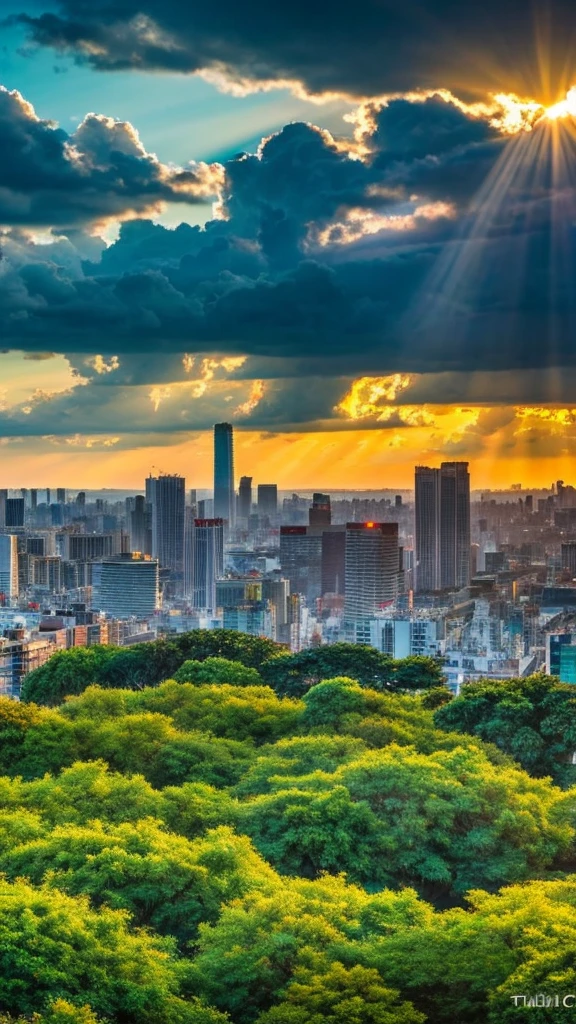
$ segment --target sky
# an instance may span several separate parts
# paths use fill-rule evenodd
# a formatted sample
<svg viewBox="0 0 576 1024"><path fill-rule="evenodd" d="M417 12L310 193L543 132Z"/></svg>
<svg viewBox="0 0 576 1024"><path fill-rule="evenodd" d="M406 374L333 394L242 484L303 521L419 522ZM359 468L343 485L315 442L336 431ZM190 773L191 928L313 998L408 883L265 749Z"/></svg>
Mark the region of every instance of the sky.
<svg viewBox="0 0 576 1024"><path fill-rule="evenodd" d="M569 1L486 0L481 6L441 0L359 0L355 5L296 0L271 7L260 0L212 5L164 0L0 0L0 475L2 486L135 487L153 471L184 473L191 488L212 484L212 424L224 420L235 424L237 474L295 489L408 487L416 464L469 459L474 487L539 486L573 478L576 431L576 292L575 283L576 19Z"/></svg>

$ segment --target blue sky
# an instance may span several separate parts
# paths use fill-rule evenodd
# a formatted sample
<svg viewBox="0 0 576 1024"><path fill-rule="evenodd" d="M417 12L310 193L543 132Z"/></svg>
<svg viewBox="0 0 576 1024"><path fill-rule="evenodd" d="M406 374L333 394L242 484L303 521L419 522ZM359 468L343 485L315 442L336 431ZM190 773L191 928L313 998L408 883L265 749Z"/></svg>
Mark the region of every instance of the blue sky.
<svg viewBox="0 0 576 1024"><path fill-rule="evenodd" d="M241 98L222 92L198 76L178 74L119 72L109 75L78 66L73 59L30 45L21 25L2 29L2 45L0 49L0 83L10 89L18 89L35 108L40 117L57 120L66 131L71 131L88 112L102 113L135 124L148 151L158 152L163 161L184 164L191 160L225 160L239 151L253 151L263 138L293 120L317 120L318 106L295 97L286 89L254 93ZM350 107L349 103L336 101L322 107L322 125L343 134L348 130L342 116ZM5 16L26 11L31 14L50 6L44 3L24 5L5 0L0 7Z"/></svg>

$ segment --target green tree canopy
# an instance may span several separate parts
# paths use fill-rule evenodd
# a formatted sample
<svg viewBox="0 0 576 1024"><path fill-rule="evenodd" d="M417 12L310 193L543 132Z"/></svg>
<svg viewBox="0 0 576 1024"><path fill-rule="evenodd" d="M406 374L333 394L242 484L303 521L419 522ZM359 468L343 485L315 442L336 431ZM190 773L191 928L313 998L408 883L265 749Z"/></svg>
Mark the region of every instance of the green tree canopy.
<svg viewBox="0 0 576 1024"><path fill-rule="evenodd" d="M499 681L487 680L463 686L460 696L435 711L435 723L439 728L469 733L494 744L514 758L531 774L540 777L550 775L560 784L568 786L576 783L576 766L572 762L576 749L576 691L573 686L559 683L556 678L540 674L525 678Z"/></svg>
<svg viewBox="0 0 576 1024"><path fill-rule="evenodd" d="M228 684L234 686L262 686L262 678L256 669L245 666L240 663L225 658L215 657L210 657L202 661L186 660L174 675L174 679L180 683L191 683L196 685L211 684Z"/></svg>
<svg viewBox="0 0 576 1024"><path fill-rule="evenodd" d="M55 889L34 888L24 882L0 881L0 1006L13 1015L52 1011L55 999L64 999L73 1004L88 1004L96 1016L122 1020L131 1024L224 1024L220 1015L195 1001L190 1003L181 997L186 988L188 965L176 957L173 941L128 930L126 914L105 908L98 912L92 910L86 900L71 897Z"/></svg>
<svg viewBox="0 0 576 1024"><path fill-rule="evenodd" d="M358 682L361 686L381 690L426 690L443 684L444 680L441 664L437 659L418 656L397 660L379 652L374 647L348 643L338 643L305 650L290 656L275 658L263 664L260 671L265 682L282 695L301 697L313 686L324 680L337 677L348 677Z"/></svg>

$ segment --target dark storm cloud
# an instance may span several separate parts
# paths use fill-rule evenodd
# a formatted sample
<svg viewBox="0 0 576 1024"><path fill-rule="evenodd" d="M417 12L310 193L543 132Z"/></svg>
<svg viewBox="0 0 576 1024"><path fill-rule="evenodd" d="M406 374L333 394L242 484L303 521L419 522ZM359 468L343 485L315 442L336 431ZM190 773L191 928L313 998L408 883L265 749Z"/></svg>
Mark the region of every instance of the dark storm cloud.
<svg viewBox="0 0 576 1024"><path fill-rule="evenodd" d="M494 172L519 141L503 137L483 119L437 96L413 104L400 99L381 109L373 106L361 141L361 156L319 129L303 124L290 125L264 143L257 156L244 155L226 163L222 201L225 219L210 222L205 229L183 225L173 231L140 219L123 225L117 242L107 248L78 231L40 247L19 232L4 239L5 259L0 265L0 332L5 346L32 351L57 351L120 357L120 368L100 377L103 383L154 381L165 381L168 366L178 364L184 353L250 355L260 361L287 361L314 374L353 376L392 372L460 372L575 364L574 211L557 216L549 180L531 189L515 173L506 184L507 201L477 225L470 205L480 181ZM539 154L542 127L519 139ZM555 244L562 256L555 280L549 274ZM141 370L133 369L137 352L145 354Z"/></svg>
<svg viewBox="0 0 576 1024"><path fill-rule="evenodd" d="M540 79L542 52L549 64L552 88L558 84L556 77L572 67L575 33L574 11L570 0L542 0L530 6L523 0L484 0L483 4L446 0L362 0L352 5L339 0L327 6L323 0L300 0L274 5L258 0L249 0L240 7L231 0L223 0L218 4L185 3L180 0L60 0L36 17L21 15L33 40L103 70L164 70L188 73L209 70L238 83L297 80L313 93L333 91L360 96L441 86L469 90L543 88Z"/></svg>
<svg viewBox="0 0 576 1024"><path fill-rule="evenodd" d="M28 226L71 226L149 211L163 202L186 202L203 201L214 189L211 169L201 166L193 171L167 168L145 150L131 125L94 114L88 115L73 134L69 134L48 121L40 119L20 94L0 88L0 224Z"/></svg>

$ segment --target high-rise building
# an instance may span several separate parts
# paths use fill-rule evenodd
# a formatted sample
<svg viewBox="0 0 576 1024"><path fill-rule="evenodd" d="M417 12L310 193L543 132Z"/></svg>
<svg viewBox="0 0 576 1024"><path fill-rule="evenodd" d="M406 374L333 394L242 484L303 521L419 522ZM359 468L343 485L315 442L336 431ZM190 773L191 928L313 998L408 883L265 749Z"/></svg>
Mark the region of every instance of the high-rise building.
<svg viewBox="0 0 576 1024"><path fill-rule="evenodd" d="M193 583L192 603L194 608L214 612L217 606L216 601L216 578L223 576L224 562L224 521L221 517L210 519L198 519L194 520L192 565Z"/></svg>
<svg viewBox="0 0 576 1024"><path fill-rule="evenodd" d="M63 560L70 561L79 561L86 562L115 554L119 552L118 538L113 534L71 534L66 533L58 535L57 540L58 551Z"/></svg>
<svg viewBox="0 0 576 1024"><path fill-rule="evenodd" d="M24 517L25 511L24 504L24 500L21 496L20 498L5 498L5 511L4 524L7 529L15 529L24 527Z"/></svg>
<svg viewBox="0 0 576 1024"><path fill-rule="evenodd" d="M4 603L8 603L18 596L18 559L17 536L6 534L0 535L0 597Z"/></svg>
<svg viewBox="0 0 576 1024"><path fill-rule="evenodd" d="M430 592L440 589L440 470L418 465L415 470L415 540L416 562L416 589L421 592Z"/></svg>
<svg viewBox="0 0 576 1024"><path fill-rule="evenodd" d="M278 513L278 490L276 484L259 484L257 490L257 502L258 516L264 518L275 519Z"/></svg>
<svg viewBox="0 0 576 1024"><path fill-rule="evenodd" d="M470 581L470 480L467 462L444 462L440 468L440 575L441 589L459 589L467 586Z"/></svg>
<svg viewBox="0 0 576 1024"><path fill-rule="evenodd" d="M169 570L172 581L177 584L183 584L184 561L185 478L178 475L161 475L155 478L150 476L146 483L146 495L151 506L152 518L152 556L159 561L161 569Z"/></svg>
<svg viewBox="0 0 576 1024"><path fill-rule="evenodd" d="M467 462L444 462L439 469L417 466L415 477L416 588L419 592L426 592L445 589L459 589L468 585L470 578L470 480Z"/></svg>
<svg viewBox="0 0 576 1024"><path fill-rule="evenodd" d="M569 542L561 543L561 568L570 572L572 577L576 576L576 541Z"/></svg>
<svg viewBox="0 0 576 1024"><path fill-rule="evenodd" d="M224 423L214 425L214 517L225 520L230 528L234 525L235 517L234 453L233 434L232 424Z"/></svg>
<svg viewBox="0 0 576 1024"><path fill-rule="evenodd" d="M193 597L194 583L193 571L194 559L194 524L197 517L196 507L188 504L185 509L184 542L184 583L183 590L184 596L187 600L191 601Z"/></svg>
<svg viewBox="0 0 576 1024"><path fill-rule="evenodd" d="M38 504L38 493L37 489L31 489L29 493L30 493L30 506L32 509L36 509Z"/></svg>
<svg viewBox="0 0 576 1024"><path fill-rule="evenodd" d="M398 591L399 561L398 523L346 523L345 580L345 596L344 617L347 622L357 622L371 619L385 607L396 599Z"/></svg>
<svg viewBox="0 0 576 1024"><path fill-rule="evenodd" d="M147 503L144 495L136 495L133 500L133 506L130 511L129 518L130 547L133 552L140 552L144 554L152 554L152 514L150 505Z"/></svg>
<svg viewBox="0 0 576 1024"><path fill-rule="evenodd" d="M44 590L49 593L58 593L61 589L61 560L59 556L36 556L34 555L30 557L29 574L29 581L35 588Z"/></svg>
<svg viewBox="0 0 576 1024"><path fill-rule="evenodd" d="M309 510L309 525L314 526L329 526L331 523L331 506L330 495L321 493L313 493L312 504Z"/></svg>
<svg viewBox="0 0 576 1024"><path fill-rule="evenodd" d="M345 595L345 576L346 527L342 525L327 526L321 527L322 544L321 585L322 595Z"/></svg>
<svg viewBox="0 0 576 1024"><path fill-rule="evenodd" d="M274 625L274 632L273 639L282 642L288 643L290 639L288 606L290 594L290 582L279 574L275 574L272 576L264 577L262 581L262 596L264 600L268 601L274 613L273 621Z"/></svg>
<svg viewBox="0 0 576 1024"><path fill-rule="evenodd" d="M57 503L64 504L66 503L66 488L57 488L56 495L56 499Z"/></svg>
<svg viewBox="0 0 576 1024"><path fill-rule="evenodd" d="M291 594L298 594L304 597L310 607L321 596L322 590L322 531L304 526L281 526L280 531L280 563L283 576L289 580Z"/></svg>
<svg viewBox="0 0 576 1024"><path fill-rule="evenodd" d="M240 479L237 508L238 517L246 522L251 514L252 498L252 477L243 476Z"/></svg>
<svg viewBox="0 0 576 1024"><path fill-rule="evenodd" d="M157 560L138 553L129 553L102 560L100 570L98 587L95 594L95 606L113 618L122 619L134 617L145 618L152 616L159 607L159 565Z"/></svg>

